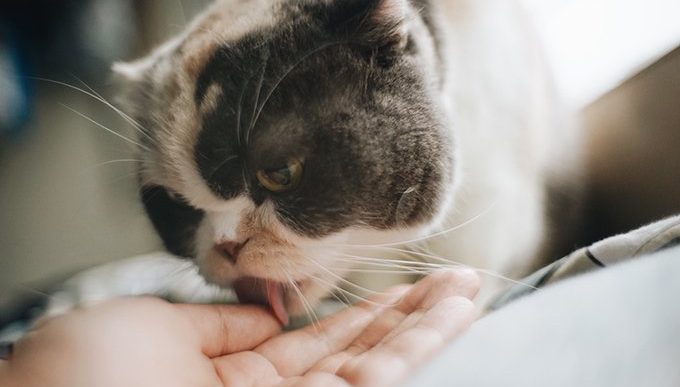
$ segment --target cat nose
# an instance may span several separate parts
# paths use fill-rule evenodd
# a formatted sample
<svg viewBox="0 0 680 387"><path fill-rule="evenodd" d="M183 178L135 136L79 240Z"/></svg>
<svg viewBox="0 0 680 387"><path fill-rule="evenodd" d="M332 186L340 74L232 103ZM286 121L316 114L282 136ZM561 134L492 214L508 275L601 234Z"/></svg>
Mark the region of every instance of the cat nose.
<svg viewBox="0 0 680 387"><path fill-rule="evenodd" d="M236 264L238 257L239 253L243 247L247 243L247 239L245 242L241 243L234 241L224 241L216 245L215 248L228 260L233 264Z"/></svg>

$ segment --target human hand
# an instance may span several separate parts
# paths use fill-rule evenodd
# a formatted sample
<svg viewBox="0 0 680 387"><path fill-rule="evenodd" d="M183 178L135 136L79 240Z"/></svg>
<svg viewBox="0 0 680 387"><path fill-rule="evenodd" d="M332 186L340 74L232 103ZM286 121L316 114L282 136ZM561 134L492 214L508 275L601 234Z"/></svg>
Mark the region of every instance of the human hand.
<svg viewBox="0 0 680 387"><path fill-rule="evenodd" d="M63 315L40 321L25 337L15 344L10 361L4 365L0 364L0 386L25 387L49 386L53 387L144 386L221 386L211 359L220 355L251 349L280 331L280 326L273 316L265 310L256 306L236 305L176 305L153 297L116 299L87 307L75 309Z"/></svg>
<svg viewBox="0 0 680 387"><path fill-rule="evenodd" d="M174 305L152 298L122 299L75 311L42 323L16 346L11 363L0 365L0 380L8 386L201 386L251 385L258 386L370 386L391 385L401 380L416 367L468 326L474 317L474 308L469 300L478 290L478 278L470 271L446 271L432 274L415 285L396 288L377 298L342 311L322 321L319 325L277 335L280 327L271 315L259 307L239 305Z"/></svg>

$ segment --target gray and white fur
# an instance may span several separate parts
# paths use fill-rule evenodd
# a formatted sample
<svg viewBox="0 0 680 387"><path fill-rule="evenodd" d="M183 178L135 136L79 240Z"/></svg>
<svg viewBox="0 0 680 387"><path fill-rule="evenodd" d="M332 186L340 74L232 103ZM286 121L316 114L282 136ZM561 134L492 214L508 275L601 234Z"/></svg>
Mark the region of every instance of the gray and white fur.
<svg viewBox="0 0 680 387"><path fill-rule="evenodd" d="M530 269L558 243L548 192L571 196L554 184L573 174L578 164L578 135L558 105L541 53L522 11L510 0L219 0L206 10L181 34L139 61L113 66L125 84L122 99L128 113L143 129L139 179L142 199L152 222L170 253L194 260L206 282L227 288L247 277L283 284L285 306L293 315L304 312L303 295L312 305L327 294L360 262L350 257L384 258L407 249L423 252L433 263L460 263L492 272L519 275ZM267 189L258 178L258 171L279 171L290 159L300 160L303 170L299 184L283 193ZM424 237L451 228L457 228L432 238Z"/></svg>

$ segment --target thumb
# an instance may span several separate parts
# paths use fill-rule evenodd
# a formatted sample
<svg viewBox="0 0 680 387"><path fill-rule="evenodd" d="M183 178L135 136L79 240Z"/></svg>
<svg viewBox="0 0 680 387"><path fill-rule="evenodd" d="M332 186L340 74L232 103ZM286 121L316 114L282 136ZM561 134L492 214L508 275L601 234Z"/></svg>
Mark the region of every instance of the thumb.
<svg viewBox="0 0 680 387"><path fill-rule="evenodd" d="M195 329L203 353L208 357L212 358L246 350L250 350L280 332L281 327L273 315L261 307L246 305L207 305L179 304L174 306L188 319Z"/></svg>

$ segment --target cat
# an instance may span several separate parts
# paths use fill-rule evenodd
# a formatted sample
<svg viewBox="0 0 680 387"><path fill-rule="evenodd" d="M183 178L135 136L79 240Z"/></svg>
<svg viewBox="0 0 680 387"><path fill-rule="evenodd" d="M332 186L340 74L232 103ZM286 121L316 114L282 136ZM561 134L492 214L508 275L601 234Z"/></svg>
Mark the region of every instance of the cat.
<svg viewBox="0 0 680 387"><path fill-rule="evenodd" d="M150 219L170 254L194 260L196 272L212 287L233 290L239 301L267 304L282 323L310 309L339 285L352 283L346 279L358 267L390 266L381 258L403 254L445 265L461 263L493 273L522 274L561 248L555 226L561 224L566 231L574 210L566 210L560 219L549 205L564 210L577 190L568 182L578 168L578 133L560 107L538 45L520 8L510 0L218 0L190 23L186 30L142 59L112 66L124 86L120 101L139 132L139 177L141 197ZM140 267L128 262L114 264L117 271ZM105 269L93 281L107 276ZM127 292L118 288L109 295Z"/></svg>

